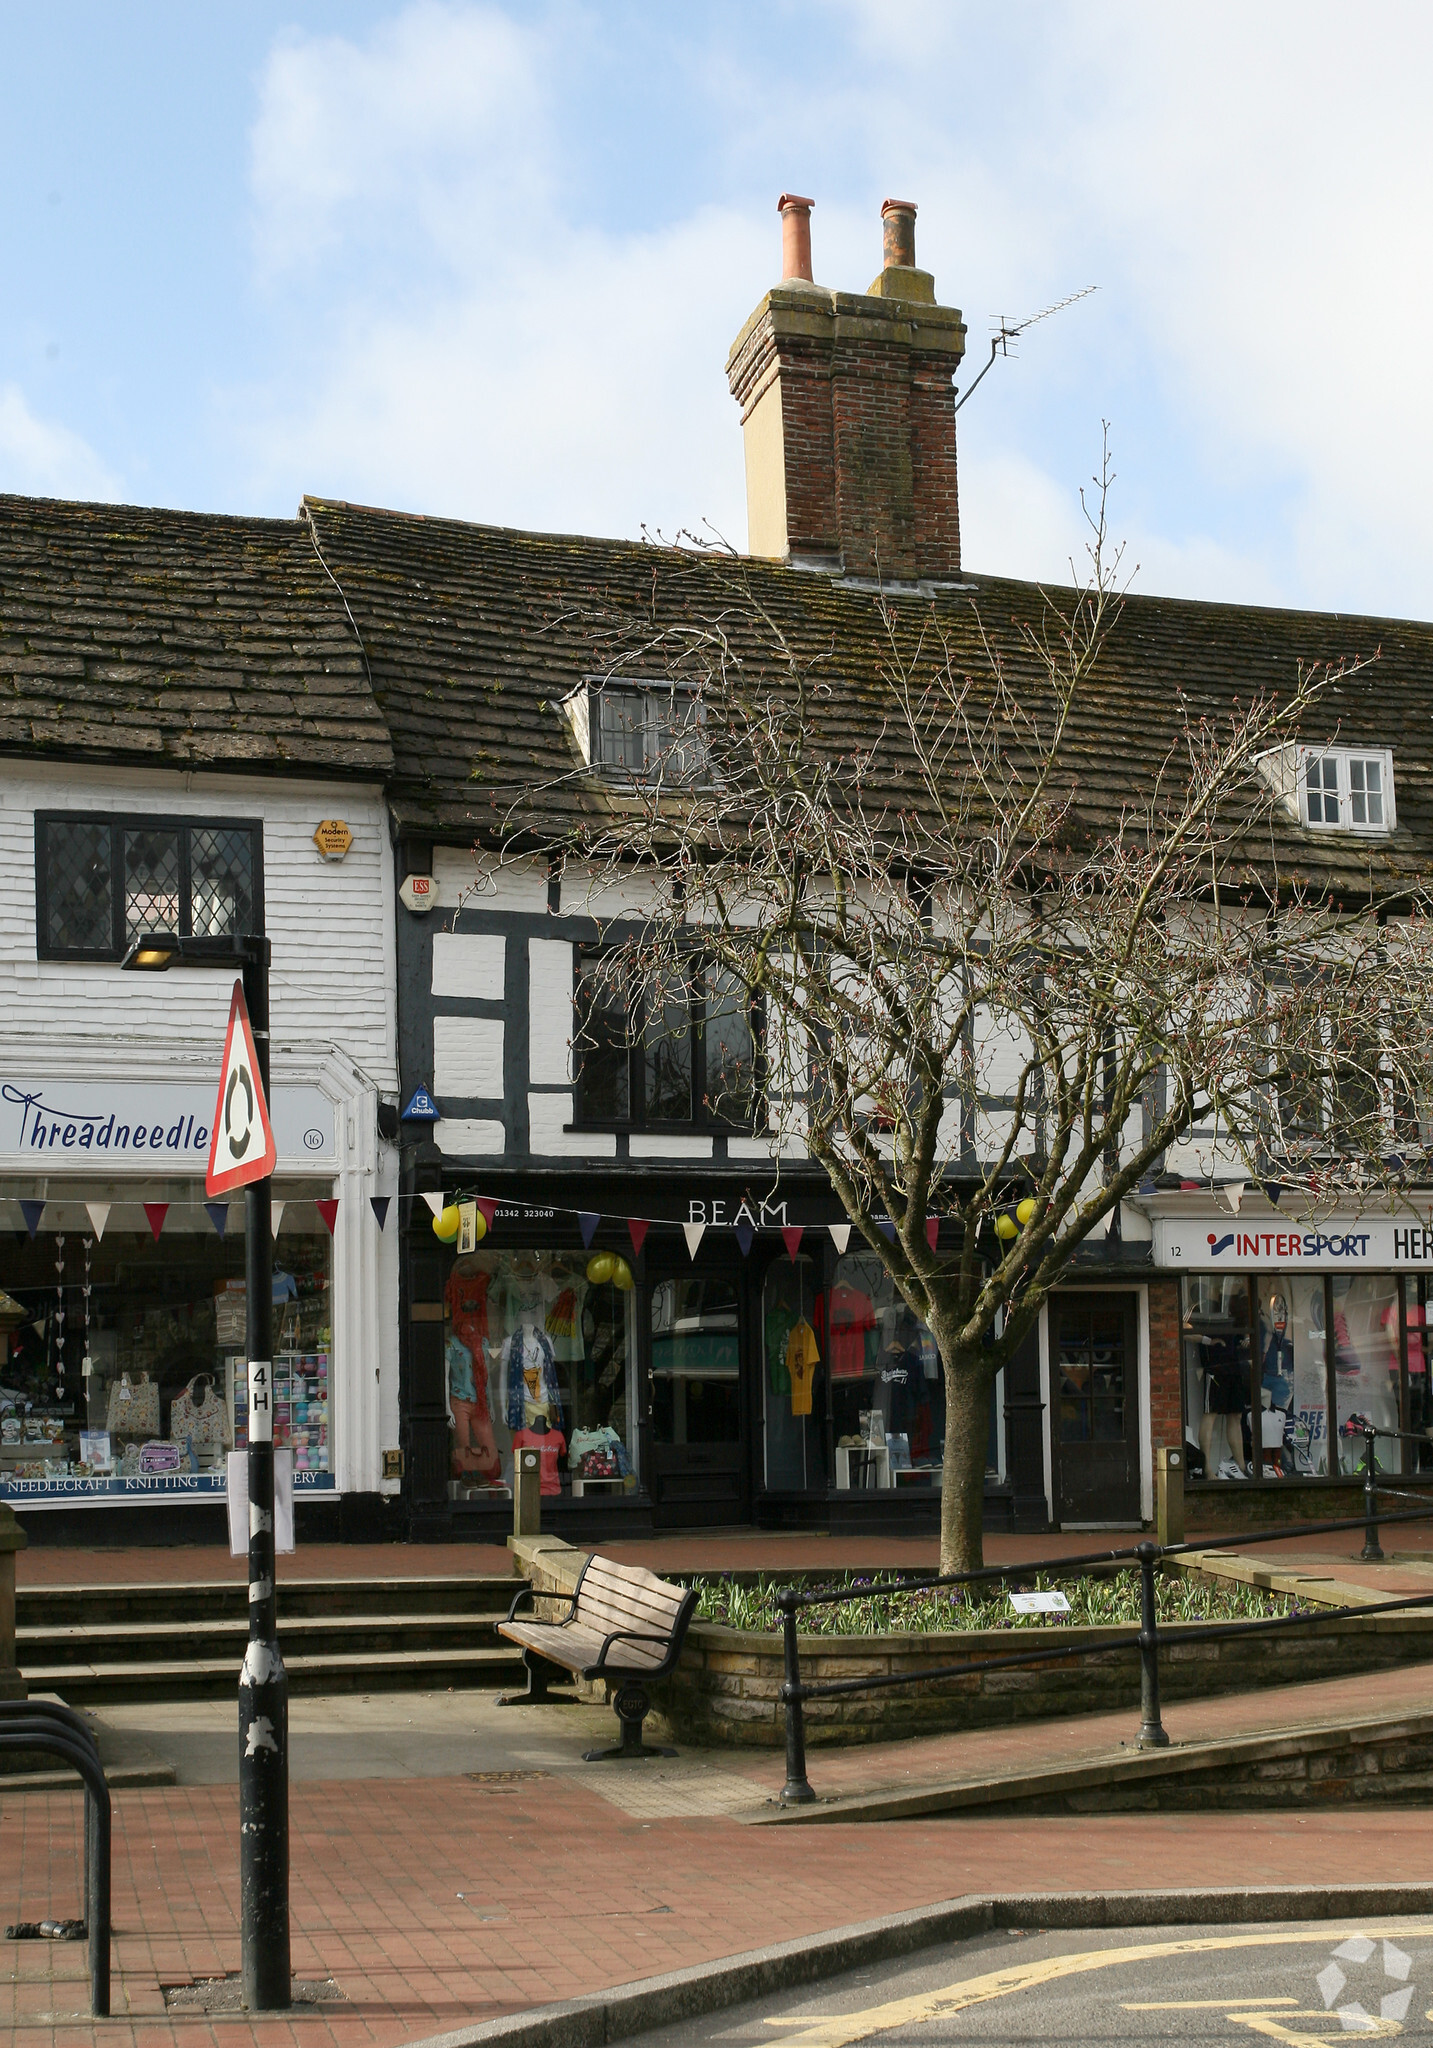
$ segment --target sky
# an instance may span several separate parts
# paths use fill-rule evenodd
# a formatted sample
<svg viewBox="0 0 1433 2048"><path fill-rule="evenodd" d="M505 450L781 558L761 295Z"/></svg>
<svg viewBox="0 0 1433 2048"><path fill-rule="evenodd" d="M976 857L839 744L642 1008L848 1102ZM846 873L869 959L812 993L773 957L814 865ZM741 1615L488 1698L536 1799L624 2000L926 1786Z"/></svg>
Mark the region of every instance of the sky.
<svg viewBox="0 0 1433 2048"><path fill-rule="evenodd" d="M1433 617L1433 387L1426 361L1433 310L1433 164L1425 107L1433 13L1426 5L1207 0L1196 9L1050 0L771 0L707 5L231 0L0 0L0 490L290 517L304 492L511 526L627 536L709 526L745 546L742 434L723 371L730 342L780 270L779 193L810 194L817 282L862 291L880 268L882 198L917 201L917 259L969 324L967 388L1001 314L1019 320L1092 284L1096 292L1031 328L959 413L963 549L969 569L1054 580L1084 568L1082 506L1107 427L1116 475L1108 516L1136 591L1403 616Z"/></svg>

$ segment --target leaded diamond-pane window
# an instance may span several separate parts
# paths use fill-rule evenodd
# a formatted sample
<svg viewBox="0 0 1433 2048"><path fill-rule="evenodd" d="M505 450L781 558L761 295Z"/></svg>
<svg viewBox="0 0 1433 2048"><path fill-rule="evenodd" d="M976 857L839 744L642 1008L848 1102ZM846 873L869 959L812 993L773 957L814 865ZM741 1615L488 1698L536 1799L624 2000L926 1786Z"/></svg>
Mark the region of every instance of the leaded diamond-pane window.
<svg viewBox="0 0 1433 2048"><path fill-rule="evenodd" d="M220 940L263 932L261 827L244 821L49 813L35 814L37 954L43 958L109 960L122 958L130 942L150 932L167 931L184 938Z"/></svg>
<svg viewBox="0 0 1433 2048"><path fill-rule="evenodd" d="M113 910L110 829L108 824L74 820L50 821L40 841L48 871L43 943L46 950L79 951L108 950L112 944Z"/></svg>
<svg viewBox="0 0 1433 2048"><path fill-rule="evenodd" d="M150 932L178 932L180 923L180 833L176 830L146 829L124 831L125 893L125 936L130 941Z"/></svg>
<svg viewBox="0 0 1433 2048"><path fill-rule="evenodd" d="M190 836L191 906L192 933L196 936L228 936L248 933L252 927L253 889L253 836L248 830L207 826L193 829Z"/></svg>

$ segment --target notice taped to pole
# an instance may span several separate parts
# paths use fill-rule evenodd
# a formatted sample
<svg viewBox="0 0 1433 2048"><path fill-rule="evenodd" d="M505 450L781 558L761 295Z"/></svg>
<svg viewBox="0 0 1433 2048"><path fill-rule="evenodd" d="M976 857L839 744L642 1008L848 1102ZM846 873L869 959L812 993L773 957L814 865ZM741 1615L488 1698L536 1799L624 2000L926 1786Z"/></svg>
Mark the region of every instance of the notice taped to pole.
<svg viewBox="0 0 1433 2048"><path fill-rule="evenodd" d="M247 1555L251 1530L248 1489L248 1460L246 1451L238 1450L226 1454L227 1508L231 1556ZM274 1451L274 1536L276 1553L292 1553L295 1549L293 1494L293 1454L291 1449L282 1446Z"/></svg>
<svg viewBox="0 0 1433 2048"><path fill-rule="evenodd" d="M275 1167L277 1151L259 1073L258 1058L241 982L234 983L218 1097L212 1121L212 1135L206 1177L206 1193L212 1198L271 1175Z"/></svg>

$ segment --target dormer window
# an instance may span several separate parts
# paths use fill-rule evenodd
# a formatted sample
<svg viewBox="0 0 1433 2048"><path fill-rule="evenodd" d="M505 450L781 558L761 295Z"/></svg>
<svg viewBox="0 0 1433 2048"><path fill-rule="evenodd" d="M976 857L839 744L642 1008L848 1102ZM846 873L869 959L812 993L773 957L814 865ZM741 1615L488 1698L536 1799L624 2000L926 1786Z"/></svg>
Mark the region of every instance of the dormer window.
<svg viewBox="0 0 1433 2048"><path fill-rule="evenodd" d="M1362 752L1341 748L1302 750L1300 785L1302 821L1313 828L1380 834L1391 831L1394 823L1392 756L1389 751Z"/></svg>
<svg viewBox="0 0 1433 2048"><path fill-rule="evenodd" d="M692 785L712 779L701 700L689 687L666 680L625 679L586 682L561 706L587 764L615 781Z"/></svg>

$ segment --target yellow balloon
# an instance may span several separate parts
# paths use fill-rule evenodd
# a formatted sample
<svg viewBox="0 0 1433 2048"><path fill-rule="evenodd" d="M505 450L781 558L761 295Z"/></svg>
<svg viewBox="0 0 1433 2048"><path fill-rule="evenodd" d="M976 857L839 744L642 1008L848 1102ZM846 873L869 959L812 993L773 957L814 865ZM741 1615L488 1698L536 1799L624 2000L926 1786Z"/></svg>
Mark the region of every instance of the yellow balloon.
<svg viewBox="0 0 1433 2048"><path fill-rule="evenodd" d="M456 1239L460 1226L460 1213L457 1204L447 1204L434 1219L432 1227L435 1235L443 1242L451 1242Z"/></svg>
<svg viewBox="0 0 1433 2048"><path fill-rule="evenodd" d="M1015 1212L1017 1221L1020 1226L1028 1225L1037 1213L1038 1204L1034 1198L1026 1196L1018 1205Z"/></svg>
<svg viewBox="0 0 1433 2048"><path fill-rule="evenodd" d="M631 1291L635 1284L631 1268L625 1260L619 1256L614 1258L614 1268L612 1276L612 1284L620 1291Z"/></svg>
<svg viewBox="0 0 1433 2048"><path fill-rule="evenodd" d="M1007 1242L1015 1238L1018 1233L1018 1226L1014 1218L1006 1213L1001 1213L995 1220L995 1232L1000 1239Z"/></svg>
<svg viewBox="0 0 1433 2048"><path fill-rule="evenodd" d="M617 1261L612 1252L599 1252L590 1259L586 1267L586 1278L592 1285L602 1285L612 1280Z"/></svg>

